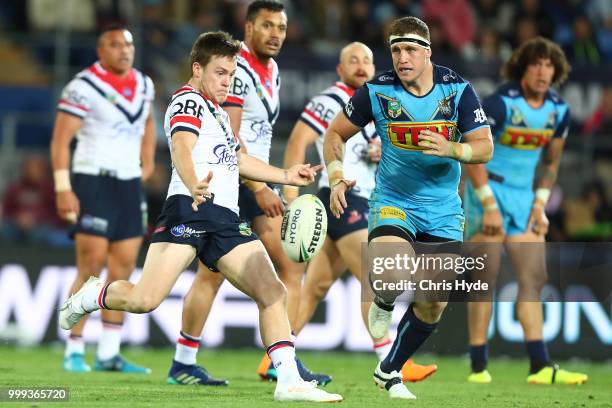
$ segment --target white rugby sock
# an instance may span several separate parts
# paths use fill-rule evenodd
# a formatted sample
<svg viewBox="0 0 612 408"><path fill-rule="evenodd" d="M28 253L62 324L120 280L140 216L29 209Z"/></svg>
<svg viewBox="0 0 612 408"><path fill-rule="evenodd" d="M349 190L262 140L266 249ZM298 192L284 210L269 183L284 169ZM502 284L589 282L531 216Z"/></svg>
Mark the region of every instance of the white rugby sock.
<svg viewBox="0 0 612 408"><path fill-rule="evenodd" d="M277 373L277 379L278 383L292 384L302 381L298 371L295 359L295 349L293 343L289 341L278 341L268 347L267 351L272 361Z"/></svg>
<svg viewBox="0 0 612 408"><path fill-rule="evenodd" d="M99 340L96 354L98 359L102 361L108 360L119 354L121 339L121 324L103 322L103 329Z"/></svg>
<svg viewBox="0 0 612 408"><path fill-rule="evenodd" d="M379 360L380 361L384 360L390 351L393 345L393 342L389 339L379 343L374 343L373 347L376 354Z"/></svg>
<svg viewBox="0 0 612 408"><path fill-rule="evenodd" d="M192 365L196 364L197 359L197 355L199 348L201 338L188 335L181 331L180 336L177 342L174 360L182 364L188 365Z"/></svg>
<svg viewBox="0 0 612 408"><path fill-rule="evenodd" d="M99 303L105 295L108 287L111 284L105 285L100 284L86 290L81 299L81 306L83 310L89 313L99 310L104 305Z"/></svg>
<svg viewBox="0 0 612 408"><path fill-rule="evenodd" d="M66 358L73 354L84 354L85 349L85 345L82 336L73 336L71 335L66 341L65 353L64 354Z"/></svg>

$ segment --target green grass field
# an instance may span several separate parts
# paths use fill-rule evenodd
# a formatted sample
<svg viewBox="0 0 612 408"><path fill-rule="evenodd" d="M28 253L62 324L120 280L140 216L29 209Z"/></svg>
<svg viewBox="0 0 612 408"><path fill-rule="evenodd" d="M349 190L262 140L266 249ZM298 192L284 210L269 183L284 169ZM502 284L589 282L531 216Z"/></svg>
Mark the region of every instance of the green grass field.
<svg viewBox="0 0 612 408"><path fill-rule="evenodd" d="M182 407L277 407L281 405L272 401L274 384L259 381L254 372L261 356L261 350L229 350L201 352L199 358L213 374L231 380L228 388L165 385L165 378L173 350L126 350L125 355L134 361L152 367L153 373L149 376L108 373L69 374L61 370L62 349L54 348L20 348L0 347L0 386L37 387L61 386L69 387L69 401L58 403L14 403L0 402L0 408L11 406L22 407ZM393 401L375 387L371 376L375 363L374 354L352 353L318 353L302 352L301 356L310 368L323 370L333 376L334 380L326 389L344 395L343 407L482 407L612 407L612 365L577 362L566 362L562 367L588 373L591 379L585 386L534 386L525 384L527 360L492 360L489 367L494 379L493 384L485 385L468 384L465 380L469 365L467 359L430 356L420 358L421 362L436 362L440 369L433 377L421 383L408 385L409 389L419 397L416 401ZM93 350L88 350L88 361L93 360Z"/></svg>

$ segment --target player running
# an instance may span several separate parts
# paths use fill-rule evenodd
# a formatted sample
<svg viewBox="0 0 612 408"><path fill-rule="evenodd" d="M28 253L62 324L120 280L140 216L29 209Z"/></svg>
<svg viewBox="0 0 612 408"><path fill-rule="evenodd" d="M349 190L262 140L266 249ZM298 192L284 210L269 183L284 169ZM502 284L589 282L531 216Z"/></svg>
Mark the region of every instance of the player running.
<svg viewBox="0 0 612 408"><path fill-rule="evenodd" d="M470 84L450 69L432 64L429 30L424 22L414 17L403 17L391 23L387 37L394 69L377 76L355 92L341 114L335 118L325 135L324 153L331 190L330 208L335 217L341 217L347 207L346 193L356 182L344 178L344 144L354 135L373 121L382 140L382 154L376 178L376 185L369 201L368 238L369 243L391 242L407 245L415 256L412 244L417 242L442 243L445 252L456 252L463 235L463 213L458 192L460 173L459 162L476 163L488 161L493 153L490 130L478 99ZM398 327L398 335L389 354L375 369L374 381L388 391L391 398L413 399L417 398L403 385L401 370L406 362L436 328L447 302L440 301L418 301L410 304ZM376 296L369 310L369 329L373 338L380 338L388 331L396 294L384 293L375 290Z"/></svg>
<svg viewBox="0 0 612 408"><path fill-rule="evenodd" d="M173 170L167 198L148 251L141 280L135 285L127 281L116 281L103 286L97 278L92 278L74 295L65 302L60 311L59 321L62 328L70 329L85 315L99 309L125 310L134 313L147 313L153 310L165 299L181 273L196 257L210 269L221 272L230 282L253 299L259 307L262 341L277 369L278 382L274 394L274 400L330 402L343 400L341 396L318 389L314 383L303 381L298 372L286 309L286 290L276 275L263 245L252 232L241 228L238 216L238 192L239 176L282 184L306 185L312 183L319 166L298 165L286 170L274 167L241 152L238 140L232 132L228 116L220 107L227 97L232 78L236 70L236 58L241 45L225 32L201 34L194 43L190 57L192 76L188 83L175 93L166 113L165 128L172 156Z"/></svg>
<svg viewBox="0 0 612 408"><path fill-rule="evenodd" d="M90 276L99 276L104 266L108 268L107 282L128 278L133 270L147 225L147 206L141 184L154 170L155 126L152 105L155 92L151 79L133 67L135 49L131 32L122 26L109 26L100 33L96 50L99 60L81 72L64 88L58 107L51 145L51 157L54 173L57 211L61 217L74 224L71 229L75 239L77 275L71 289L71 294L82 286ZM149 369L131 363L120 355L122 312L102 310L102 332L99 340L94 367L95 371L116 371L134 373L150 373ZM87 319L83 319L71 332L66 344L63 369L70 372L88 372L92 370L85 360L82 333ZM70 143L76 135L77 144L72 165L72 184L70 174Z"/></svg>
<svg viewBox="0 0 612 408"><path fill-rule="evenodd" d="M526 347L530 360L530 369L527 382L537 384L550 384L554 383L579 384L587 381L587 375L563 370L551 363L543 337L543 313L540 295L546 280L544 241L549 226L544 210L555 181L570 121L569 107L550 87L564 83L570 69L563 52L558 45L539 36L523 44L503 67L502 74L509 82L501 86L495 93L484 100L484 107L495 136L495 155L487 165L471 165L466 167L470 178L466 184L464 200L468 227L465 237L472 242L503 243L517 273L518 289L517 315L524 332ZM476 383L489 383L493 380L487 369L487 335L492 306L489 300L468 303L468 321L472 372L467 380ZM499 267L501 245L488 245L487 249L488 261L483 272L474 271L473 278L494 281ZM543 176L534 184L535 172L539 161L543 167ZM521 246L517 243L533 243Z"/></svg>
<svg viewBox="0 0 612 408"><path fill-rule="evenodd" d="M238 67L230 92L222 106L229 115L232 129L241 141L242 146L248 154L268 164L273 126L279 114L280 79L277 65L273 58L280 52L286 35L287 17L282 4L274 1L255 1L248 6L245 36L237 61ZM290 323L293 328L296 319L300 288L304 267L291 261L283 252L280 241L280 229L284 207L279 195L265 183L244 179L240 186L239 199L240 216L243 221L247 221L263 243L288 293L287 306ZM168 381L186 384L178 380L181 364L195 362L203 328L217 292L223 281L223 275L211 272L200 262L195 281L185 299L183 311L183 323ZM299 359L297 363L303 379L307 381L315 380L323 386L332 380L330 376L310 372ZM265 353L257 371L263 379L276 380L275 370L269 355ZM217 380L202 375L200 385L219 385Z"/></svg>
<svg viewBox="0 0 612 408"><path fill-rule="evenodd" d="M357 180L357 185L346 194L348 208L339 220L328 213L328 226L327 235L322 251L309 262L300 297L298 318L294 330L297 336L310 320L319 302L324 299L331 285L348 269L357 279L361 281L361 246L367 239L368 199L375 185L375 175L380 155L380 140L372 121L356 136L349 139L345 148L346 152L343 163L346 175ZM337 72L341 80L311 99L302 113L291 134L285 153L284 166L288 167L304 162L307 147L315 142L319 156L323 162L323 137L330 122L344 107L355 91L374 75L373 53L364 43L354 42L341 49ZM410 359L402 368L403 381L421 381L437 371L437 365L423 366L416 364ZM374 352L382 362L393 345L387 332L382 338L373 339ZM323 171L319 184L319 191L316 196L329 208L330 189L327 180L327 173ZM282 191L289 204L299 195L299 188L291 186L285 186ZM362 317L366 323L369 302L362 302Z"/></svg>

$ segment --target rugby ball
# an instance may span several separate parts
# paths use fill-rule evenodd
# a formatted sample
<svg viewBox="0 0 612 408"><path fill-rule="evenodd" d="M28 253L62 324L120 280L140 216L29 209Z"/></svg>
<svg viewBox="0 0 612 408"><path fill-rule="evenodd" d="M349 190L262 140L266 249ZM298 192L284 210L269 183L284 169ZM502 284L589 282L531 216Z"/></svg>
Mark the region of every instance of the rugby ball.
<svg viewBox="0 0 612 408"><path fill-rule="evenodd" d="M323 245L326 236L327 228L327 215L326 210L323 204L315 195L309 194L304 194L293 201L284 215L281 228L281 241L282 247L286 255L292 260L296 262L306 262L319 252Z"/></svg>

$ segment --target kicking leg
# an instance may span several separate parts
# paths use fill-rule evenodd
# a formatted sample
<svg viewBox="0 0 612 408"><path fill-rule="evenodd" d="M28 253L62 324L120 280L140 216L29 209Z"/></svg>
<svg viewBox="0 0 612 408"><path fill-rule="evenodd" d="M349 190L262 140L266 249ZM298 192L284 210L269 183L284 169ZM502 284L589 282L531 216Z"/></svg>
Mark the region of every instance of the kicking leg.
<svg viewBox="0 0 612 408"><path fill-rule="evenodd" d="M128 361L120 354L121 332L124 312L104 309L101 311L103 327L96 354L95 367L96 371L117 371L129 373L143 373L148 374L152 371L147 368L139 366ZM111 242L109 249L108 262L108 275L106 284L118 280L127 280L133 271L135 267L138 254L142 241L141 236L132 238Z"/></svg>

